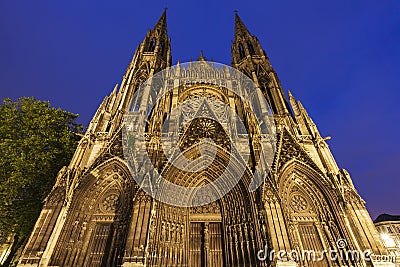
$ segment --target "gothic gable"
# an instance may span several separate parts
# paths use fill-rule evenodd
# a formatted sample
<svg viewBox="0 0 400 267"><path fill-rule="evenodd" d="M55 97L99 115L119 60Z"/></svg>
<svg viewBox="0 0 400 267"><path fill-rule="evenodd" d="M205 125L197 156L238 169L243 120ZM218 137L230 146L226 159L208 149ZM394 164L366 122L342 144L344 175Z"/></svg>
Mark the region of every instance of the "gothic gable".
<svg viewBox="0 0 400 267"><path fill-rule="evenodd" d="M272 171L278 175L287 163L294 160L309 167L323 176L324 174L307 153L295 140L293 136L289 132L285 127L278 135L278 141L275 159L272 165Z"/></svg>

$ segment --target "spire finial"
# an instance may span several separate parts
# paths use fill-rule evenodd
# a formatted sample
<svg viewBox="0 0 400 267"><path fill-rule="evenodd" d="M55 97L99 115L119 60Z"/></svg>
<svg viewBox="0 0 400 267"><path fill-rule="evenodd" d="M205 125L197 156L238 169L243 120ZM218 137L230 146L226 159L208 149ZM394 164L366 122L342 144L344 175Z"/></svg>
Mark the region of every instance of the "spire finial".
<svg viewBox="0 0 400 267"><path fill-rule="evenodd" d="M239 16L237 10L235 10L235 36L240 35L242 35L246 34L251 35L247 28L244 24L240 17Z"/></svg>
<svg viewBox="0 0 400 267"><path fill-rule="evenodd" d="M206 61L206 60L203 54L203 50L200 50L200 54L196 61Z"/></svg>
<svg viewBox="0 0 400 267"><path fill-rule="evenodd" d="M167 8L164 8L164 10L161 16L154 27L154 28L158 28L166 31L166 14Z"/></svg>

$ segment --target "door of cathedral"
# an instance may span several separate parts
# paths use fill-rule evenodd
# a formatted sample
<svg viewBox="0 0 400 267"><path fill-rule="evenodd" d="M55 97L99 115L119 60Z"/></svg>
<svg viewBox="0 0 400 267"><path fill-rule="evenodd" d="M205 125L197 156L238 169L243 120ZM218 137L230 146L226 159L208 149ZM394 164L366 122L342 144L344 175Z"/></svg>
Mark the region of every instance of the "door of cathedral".
<svg viewBox="0 0 400 267"><path fill-rule="evenodd" d="M190 256L190 262L189 266L198 267L219 267L224 266L224 259L222 226L221 222L190 222L190 238L189 242Z"/></svg>
<svg viewBox="0 0 400 267"><path fill-rule="evenodd" d="M220 267L226 265L224 236L223 229L222 218L218 202L214 202L207 205L199 207L194 207L190 209L189 236L189 266L198 267Z"/></svg>

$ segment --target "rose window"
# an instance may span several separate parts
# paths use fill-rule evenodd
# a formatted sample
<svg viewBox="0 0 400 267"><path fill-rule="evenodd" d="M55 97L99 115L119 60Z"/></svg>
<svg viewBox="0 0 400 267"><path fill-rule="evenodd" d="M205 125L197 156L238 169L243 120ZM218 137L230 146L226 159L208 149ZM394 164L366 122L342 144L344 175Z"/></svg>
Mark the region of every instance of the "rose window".
<svg viewBox="0 0 400 267"><path fill-rule="evenodd" d="M107 212L115 212L118 204L118 196L116 194L112 194L104 198L102 205L103 205L103 209Z"/></svg>
<svg viewBox="0 0 400 267"><path fill-rule="evenodd" d="M296 211L301 212L305 212L303 211L307 210L308 205L307 201L303 196L299 195L293 195L291 199L291 205Z"/></svg>

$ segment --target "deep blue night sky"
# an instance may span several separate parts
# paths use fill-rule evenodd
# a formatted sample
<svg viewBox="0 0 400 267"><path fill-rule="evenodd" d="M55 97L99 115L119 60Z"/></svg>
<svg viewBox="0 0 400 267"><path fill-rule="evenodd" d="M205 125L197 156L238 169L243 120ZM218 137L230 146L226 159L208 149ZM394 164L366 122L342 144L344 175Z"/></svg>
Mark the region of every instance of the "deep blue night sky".
<svg viewBox="0 0 400 267"><path fill-rule="evenodd" d="M42 100L50 100L52 105L80 114L80 122L87 125L101 101L121 79L136 47L143 39L147 30L154 25L166 5L168 6L168 26L172 44L173 62L195 59L202 48L207 59L230 64L230 45L233 38L234 20L233 10L238 9L241 17L251 32L259 38L281 80L285 90L290 89L295 96L301 100L318 126L323 136L333 136L329 143L341 168L348 169L360 194L367 202L367 206L373 219L380 213L400 214L400 175L398 170L400 162L400 112L398 108L400 100L400 0L369 1L365 0L305 1L236 1L218 0L192 1L184 0L168 1L49 1L0 1L0 98L9 97L13 99L23 96L33 96Z"/></svg>

